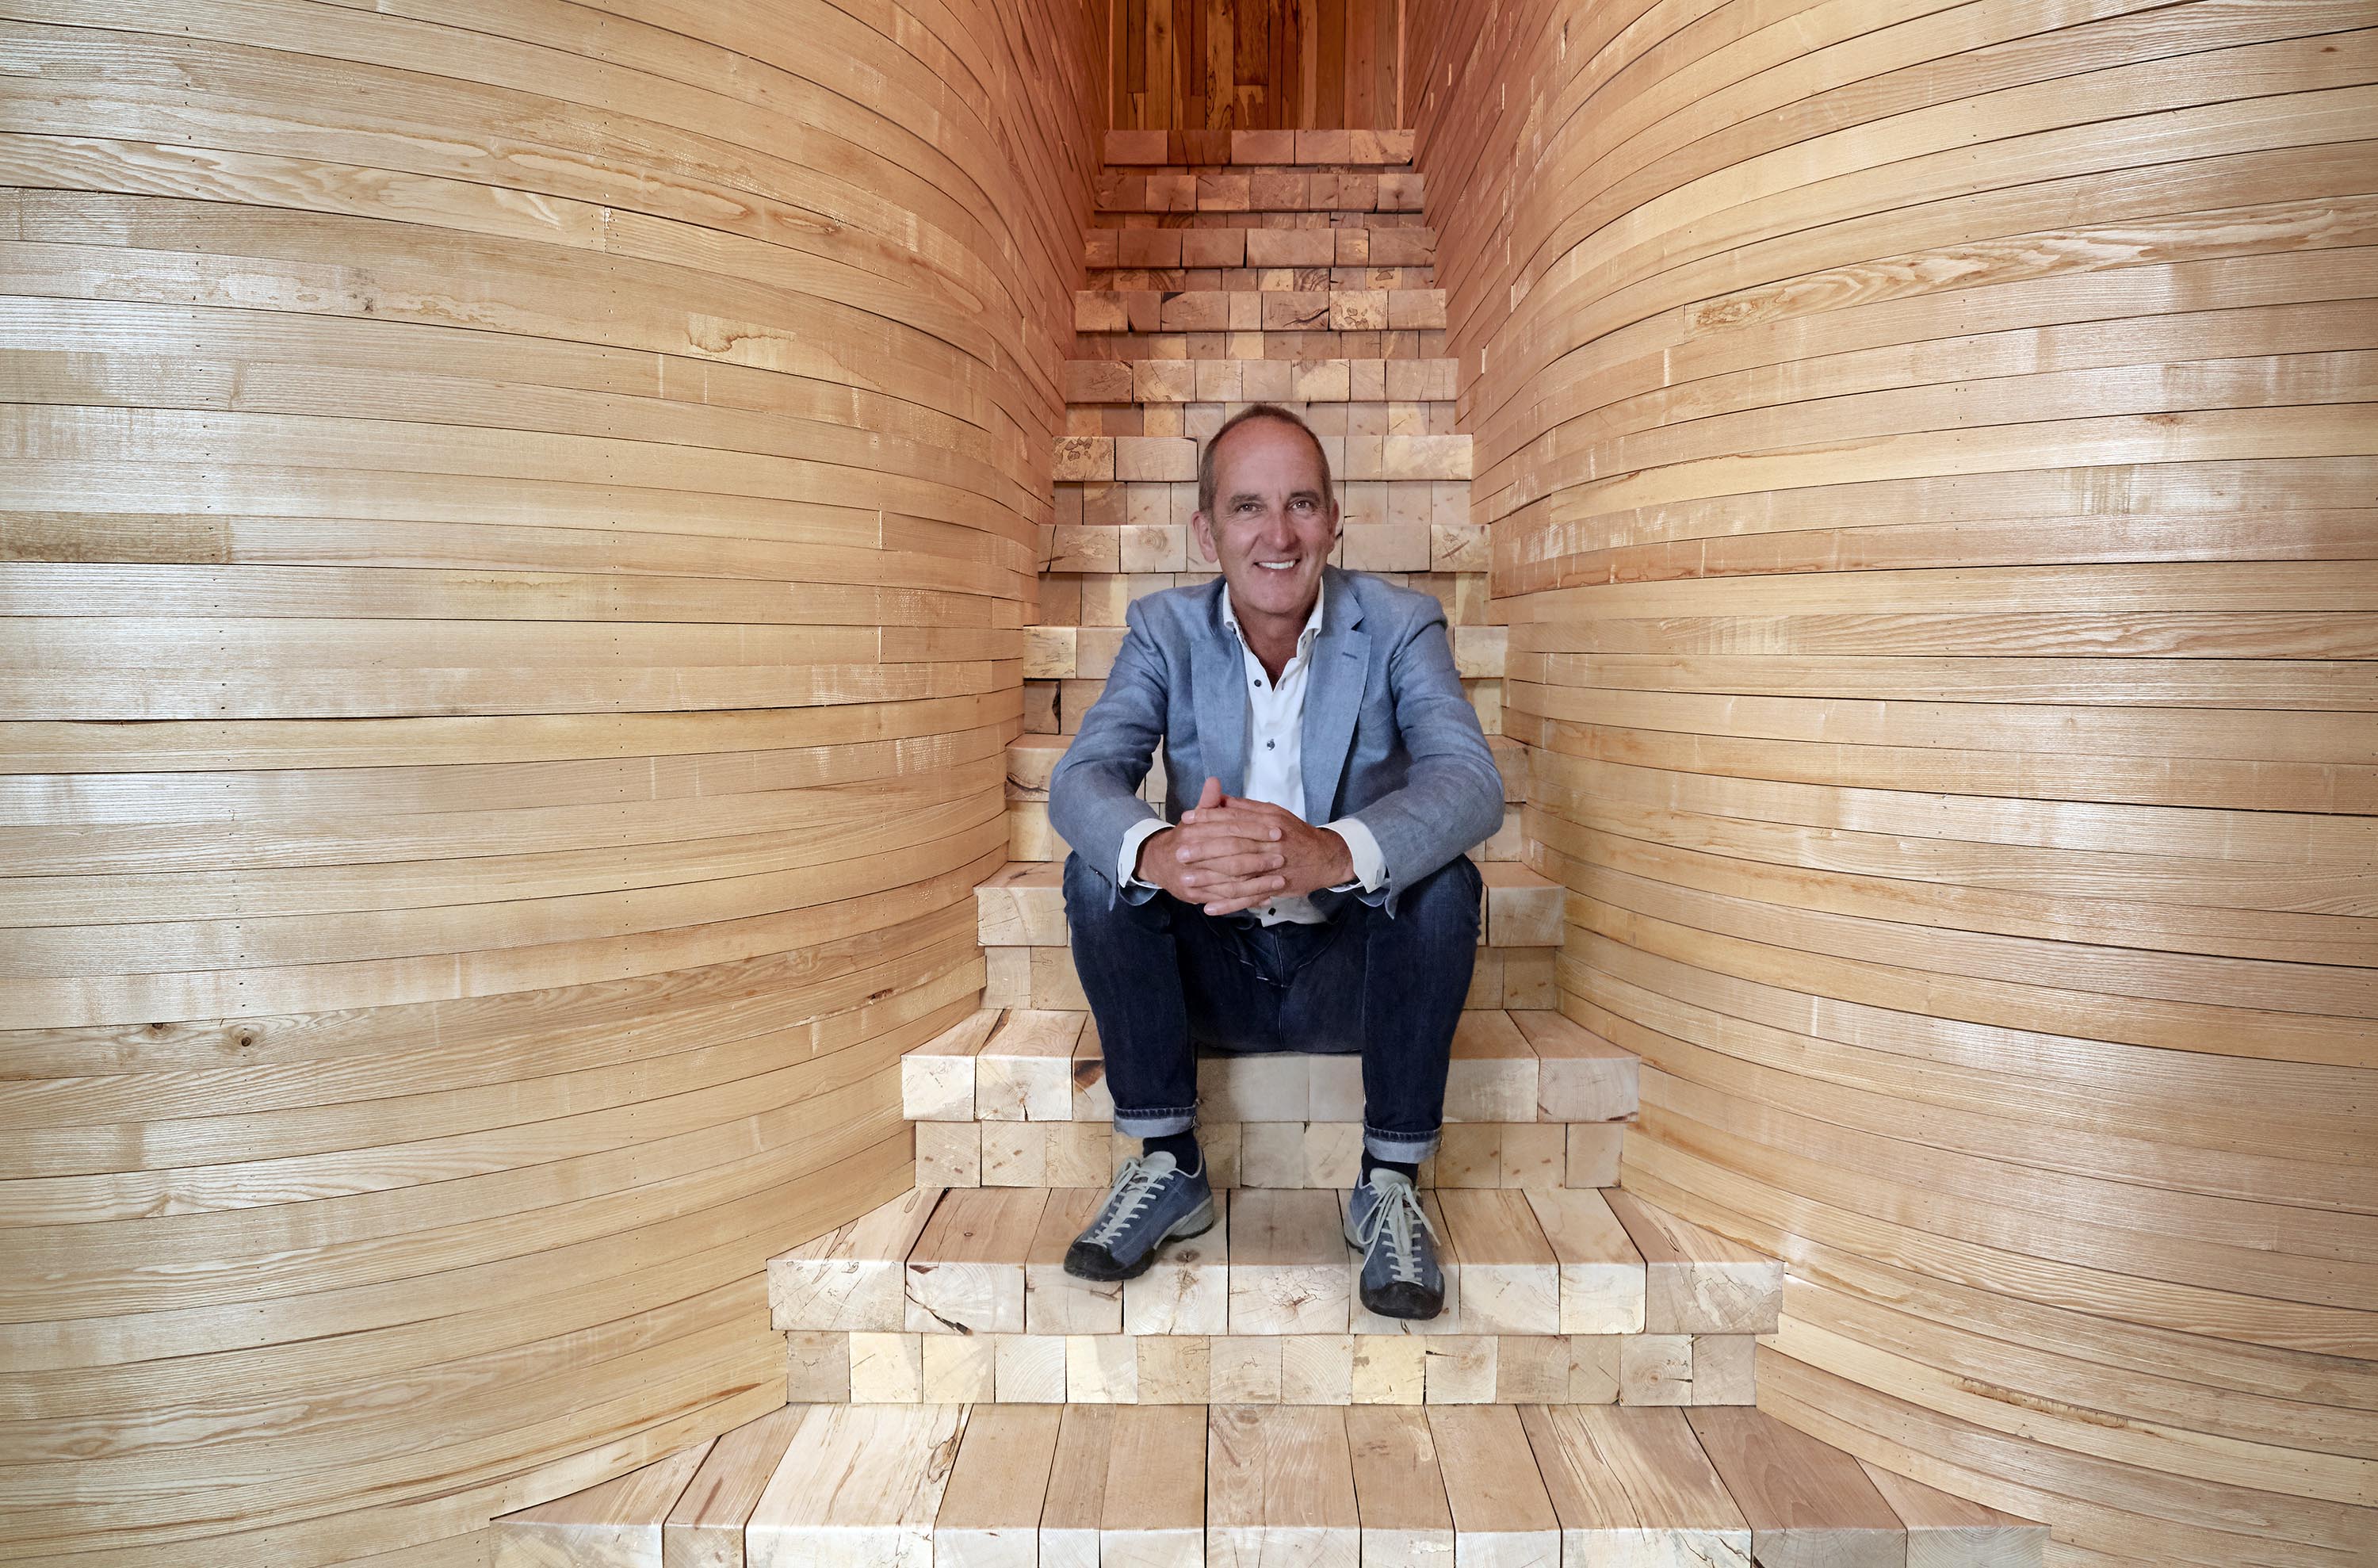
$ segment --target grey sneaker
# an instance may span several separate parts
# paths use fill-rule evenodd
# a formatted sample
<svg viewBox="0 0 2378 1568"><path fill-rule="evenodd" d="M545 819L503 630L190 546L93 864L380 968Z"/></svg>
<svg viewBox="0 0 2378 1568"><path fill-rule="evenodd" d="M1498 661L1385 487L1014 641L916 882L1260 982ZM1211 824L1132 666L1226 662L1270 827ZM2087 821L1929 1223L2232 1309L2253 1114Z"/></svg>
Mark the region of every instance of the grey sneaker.
<svg viewBox="0 0 2378 1568"><path fill-rule="evenodd" d="M1377 1315L1408 1320L1434 1319L1444 1305L1444 1278L1435 1252L1435 1233L1420 1204L1413 1184L1402 1173L1375 1167L1367 1181L1351 1190L1344 1233L1349 1245L1363 1253L1358 1290L1363 1309Z"/></svg>
<svg viewBox="0 0 2378 1568"><path fill-rule="evenodd" d="M1181 1172L1172 1154L1160 1152L1126 1160L1098 1214L1069 1248L1063 1265L1066 1273L1096 1281L1117 1281L1137 1276L1147 1268L1163 1241L1199 1236L1213 1226L1217 1216L1209 1183L1203 1169L1195 1174Z"/></svg>

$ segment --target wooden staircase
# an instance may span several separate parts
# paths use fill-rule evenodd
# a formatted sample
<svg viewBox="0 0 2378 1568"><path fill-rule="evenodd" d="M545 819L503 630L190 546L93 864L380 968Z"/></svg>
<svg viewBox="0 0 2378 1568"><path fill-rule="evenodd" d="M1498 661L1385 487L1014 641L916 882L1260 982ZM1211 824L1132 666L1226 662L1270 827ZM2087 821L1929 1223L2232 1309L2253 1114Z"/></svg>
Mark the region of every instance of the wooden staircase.
<svg viewBox="0 0 2378 1568"><path fill-rule="evenodd" d="M1484 537L1467 519L1468 438L1453 431L1453 379L1408 133L1112 133L1077 317L1082 340L1027 673L1027 731L1009 750L1010 865L977 890L988 978L981 1010L902 1058L901 1094L917 1140L914 1190L769 1264L770 1309L789 1347L787 1408L626 1477L496 1521L494 1563L594 1568L1139 1568L1808 1564L1885 1568L2040 1562L2046 1530L1875 1469L1754 1409L1757 1337L1777 1328L1784 1266L1617 1188L1618 1150L1636 1106L1637 1059L1553 1010L1565 891L1519 863L1525 754L1495 735L1504 645L1487 618ZM1215 1228L1122 1285L1065 1277L1061 1260L1135 1142L1112 1135L1098 1038L1072 966L1045 793L1050 772L1111 663L1130 597L1188 580L1196 442L1241 401L1299 405L1329 444L1346 510L1339 562L1435 592L1447 606L1459 666L1505 770L1506 828L1478 852L1486 881L1480 960L1455 1045L1442 1148L1421 1176L1447 1271L1447 1309L1428 1323L1376 1319L1362 1310L1340 1218L1360 1160L1360 1060L1295 1054L1201 1062L1201 1131L1222 1212Z"/></svg>

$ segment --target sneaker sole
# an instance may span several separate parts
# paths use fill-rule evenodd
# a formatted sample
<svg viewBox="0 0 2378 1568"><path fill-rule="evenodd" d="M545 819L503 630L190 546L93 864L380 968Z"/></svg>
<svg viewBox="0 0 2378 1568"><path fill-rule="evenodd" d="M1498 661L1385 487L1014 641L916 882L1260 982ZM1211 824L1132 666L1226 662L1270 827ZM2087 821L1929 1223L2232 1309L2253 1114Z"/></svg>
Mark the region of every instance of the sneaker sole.
<svg viewBox="0 0 2378 1568"><path fill-rule="evenodd" d="M1176 1240L1192 1239L1212 1229L1217 1220L1217 1211L1210 1197L1196 1209L1192 1211L1154 1243L1136 1263L1111 1272L1088 1273L1074 1269L1069 1256L1063 1271L1070 1275L1099 1283L1112 1283L1137 1277L1148 1269L1166 1245Z"/></svg>

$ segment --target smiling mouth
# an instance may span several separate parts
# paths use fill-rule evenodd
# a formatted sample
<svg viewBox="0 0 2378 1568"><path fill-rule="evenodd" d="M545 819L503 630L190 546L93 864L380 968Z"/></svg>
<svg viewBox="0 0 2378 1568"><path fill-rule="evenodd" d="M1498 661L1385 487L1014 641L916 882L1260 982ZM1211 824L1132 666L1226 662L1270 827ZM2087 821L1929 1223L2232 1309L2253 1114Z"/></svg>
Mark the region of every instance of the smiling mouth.
<svg viewBox="0 0 2378 1568"><path fill-rule="evenodd" d="M1285 561L1258 561L1255 563L1260 569L1277 572L1291 570L1300 562L1292 560Z"/></svg>

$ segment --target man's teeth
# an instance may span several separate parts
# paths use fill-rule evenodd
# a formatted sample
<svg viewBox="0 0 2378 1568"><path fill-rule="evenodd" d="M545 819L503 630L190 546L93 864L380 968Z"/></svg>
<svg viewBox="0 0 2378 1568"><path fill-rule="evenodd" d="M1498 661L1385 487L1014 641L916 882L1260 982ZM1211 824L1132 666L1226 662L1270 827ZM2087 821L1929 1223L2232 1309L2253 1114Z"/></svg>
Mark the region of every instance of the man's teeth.
<svg viewBox="0 0 2378 1568"><path fill-rule="evenodd" d="M1283 571L1292 569L1296 562L1291 561L1262 561L1255 564L1267 570Z"/></svg>

